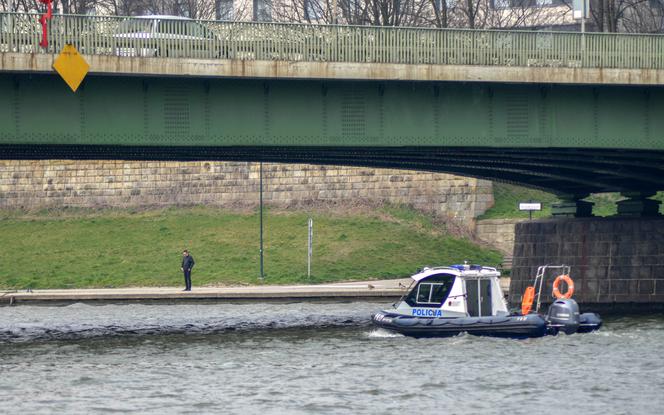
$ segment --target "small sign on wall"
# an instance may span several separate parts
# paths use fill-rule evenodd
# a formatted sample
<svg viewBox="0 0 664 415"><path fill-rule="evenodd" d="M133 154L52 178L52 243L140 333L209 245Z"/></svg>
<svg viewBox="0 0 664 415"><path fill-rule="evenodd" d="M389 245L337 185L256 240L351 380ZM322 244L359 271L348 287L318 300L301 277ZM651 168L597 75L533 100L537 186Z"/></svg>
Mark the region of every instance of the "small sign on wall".
<svg viewBox="0 0 664 415"><path fill-rule="evenodd" d="M530 221L532 218L532 212L535 211L540 211L542 210L542 206L541 202L534 202L531 201L527 202L519 202L519 210L522 211L528 211Z"/></svg>
<svg viewBox="0 0 664 415"><path fill-rule="evenodd" d="M522 211L540 211L542 210L542 206L541 202L520 202L519 205L519 210Z"/></svg>

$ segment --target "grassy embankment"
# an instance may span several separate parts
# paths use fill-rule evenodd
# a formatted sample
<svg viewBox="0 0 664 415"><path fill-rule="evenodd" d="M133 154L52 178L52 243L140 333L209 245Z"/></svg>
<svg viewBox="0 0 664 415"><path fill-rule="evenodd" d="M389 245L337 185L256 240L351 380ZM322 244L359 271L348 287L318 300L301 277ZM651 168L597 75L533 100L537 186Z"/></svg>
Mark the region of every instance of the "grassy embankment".
<svg viewBox="0 0 664 415"><path fill-rule="evenodd" d="M541 191L526 188L507 184L498 183L494 183L493 186L495 205L478 219L497 219L520 218L528 218L528 212L522 212L518 210L518 202L533 201L542 202L543 211L533 212L533 218L545 218L551 216L551 204L559 200L555 195ZM615 202L625 199L617 193L594 194L585 200L595 203L593 210L594 216L608 216L615 215L617 211ZM653 199L664 201L664 192L659 192ZM664 213L664 202L660 207L660 212Z"/></svg>
<svg viewBox="0 0 664 415"><path fill-rule="evenodd" d="M95 211L63 211L36 213L0 212L0 234L3 240L3 248L0 253L0 289L152 286L182 286L180 267L181 250L185 247L190 249L197 263L193 275L194 285L258 284L258 217L256 212L242 213L201 207L197 208L138 211L117 210ZM502 259L499 253L479 247L466 239L452 237L429 217L404 208L389 207L381 209L346 212L328 210L310 213L302 212L268 211L265 221L265 284L300 283L405 277L421 266L455 263L465 260L488 265L498 265ZM306 277L307 219L310 215L314 220L314 238L312 278Z"/></svg>

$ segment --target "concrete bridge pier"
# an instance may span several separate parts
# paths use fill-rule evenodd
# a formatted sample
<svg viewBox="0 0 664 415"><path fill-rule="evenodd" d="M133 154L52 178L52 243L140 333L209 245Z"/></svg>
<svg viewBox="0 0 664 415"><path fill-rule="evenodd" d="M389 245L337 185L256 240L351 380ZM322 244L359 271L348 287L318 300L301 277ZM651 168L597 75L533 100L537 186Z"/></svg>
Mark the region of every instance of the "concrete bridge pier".
<svg viewBox="0 0 664 415"><path fill-rule="evenodd" d="M516 225L513 264L509 299L512 306L520 305L523 293L527 285L531 284L538 266L564 264L571 266L571 276L575 284L574 298L581 304L582 310L606 313L664 311L664 216L645 216L597 218L593 217L579 218L557 217L550 219L523 222ZM622 212L633 211L640 205L643 211L652 212L653 201L639 195L620 203ZM542 302L552 302L552 282L556 275L551 275L544 281Z"/></svg>
<svg viewBox="0 0 664 415"><path fill-rule="evenodd" d="M620 216L650 217L659 216L659 207L661 203L660 201L649 199L651 197L655 195L655 192L622 192L621 195L627 199L617 202L617 214Z"/></svg>
<svg viewBox="0 0 664 415"><path fill-rule="evenodd" d="M552 215L555 217L592 217L592 210L594 203L582 200L590 195L586 192L585 194L565 195L558 195L560 201L552 205Z"/></svg>
<svg viewBox="0 0 664 415"><path fill-rule="evenodd" d="M625 199L617 202L617 215L623 217L650 217L659 216L659 209L661 202L657 200L649 199L657 193L655 192L636 192L622 192L621 194ZM589 197L589 193L583 194L558 194L559 201L552 205L552 217L568 217L572 218L593 217L592 211L594 203L582 199Z"/></svg>

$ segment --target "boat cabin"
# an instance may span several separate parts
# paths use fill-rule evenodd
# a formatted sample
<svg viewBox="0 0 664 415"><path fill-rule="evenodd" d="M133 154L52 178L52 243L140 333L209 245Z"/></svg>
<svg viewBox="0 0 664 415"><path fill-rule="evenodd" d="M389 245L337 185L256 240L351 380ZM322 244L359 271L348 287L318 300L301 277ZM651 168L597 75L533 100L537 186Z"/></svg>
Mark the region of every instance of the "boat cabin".
<svg viewBox="0 0 664 415"><path fill-rule="evenodd" d="M500 272L493 268L465 264L446 267L425 268L412 276L413 282L408 293L395 305L395 310L398 314L421 317L475 317L505 315L509 314L502 290L499 283Z"/></svg>

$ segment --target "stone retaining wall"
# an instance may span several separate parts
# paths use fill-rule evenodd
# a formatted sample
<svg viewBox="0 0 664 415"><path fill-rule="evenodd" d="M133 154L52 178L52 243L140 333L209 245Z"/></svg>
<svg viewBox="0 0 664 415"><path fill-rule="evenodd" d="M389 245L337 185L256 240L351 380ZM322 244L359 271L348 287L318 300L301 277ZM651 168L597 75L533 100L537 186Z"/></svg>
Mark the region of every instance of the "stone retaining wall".
<svg viewBox="0 0 664 415"><path fill-rule="evenodd" d="M74 207L126 207L206 204L216 206L256 205L258 201L259 181L259 163L233 162L149 162L127 161L56 161L0 161L0 209L38 209L67 206ZM493 204L492 186L490 182L444 174L398 170L266 163L264 167L264 200L268 204L285 206L321 202L387 201L400 204L408 204L418 209L439 214L465 222L470 222Z"/></svg>
<svg viewBox="0 0 664 415"><path fill-rule="evenodd" d="M565 264L571 266L571 275L575 284L574 298L580 303L602 305L616 311L628 304L637 305L634 309L643 310L664 305L664 217L654 218L585 218L524 221L516 225L516 231L510 295L510 302L515 305L520 304L524 290L534 276L538 266L546 264ZM545 279L543 299L548 302L552 301L551 290L554 274Z"/></svg>
<svg viewBox="0 0 664 415"><path fill-rule="evenodd" d="M489 244L498 249L507 255L512 255L514 246L515 225L518 223L523 221L525 219L488 219L477 221L475 230L477 238Z"/></svg>

